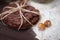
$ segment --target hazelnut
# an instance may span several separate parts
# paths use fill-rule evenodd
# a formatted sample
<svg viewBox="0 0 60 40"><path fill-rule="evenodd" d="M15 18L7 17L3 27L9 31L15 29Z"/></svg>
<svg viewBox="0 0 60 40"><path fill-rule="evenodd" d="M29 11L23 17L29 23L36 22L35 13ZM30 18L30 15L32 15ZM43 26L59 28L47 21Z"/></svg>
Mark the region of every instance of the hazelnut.
<svg viewBox="0 0 60 40"><path fill-rule="evenodd" d="M51 26L51 21L50 20L46 20L44 23L46 26L47 27Z"/></svg>
<svg viewBox="0 0 60 40"><path fill-rule="evenodd" d="M38 24L40 25L38 25L40 30L45 30L46 27L45 24L41 23Z"/></svg>

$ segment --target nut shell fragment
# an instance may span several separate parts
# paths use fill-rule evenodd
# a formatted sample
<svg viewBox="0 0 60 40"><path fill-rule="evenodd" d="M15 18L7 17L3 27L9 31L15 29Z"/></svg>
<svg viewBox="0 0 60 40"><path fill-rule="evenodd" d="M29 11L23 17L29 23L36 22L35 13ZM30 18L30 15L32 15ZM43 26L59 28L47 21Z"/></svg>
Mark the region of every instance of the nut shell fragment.
<svg viewBox="0 0 60 40"><path fill-rule="evenodd" d="M39 23L39 29L41 30L45 30L46 27L45 24L41 23Z"/></svg>
<svg viewBox="0 0 60 40"><path fill-rule="evenodd" d="M47 20L43 23L47 26L45 27L50 27L51 25L51 21L49 20Z"/></svg>

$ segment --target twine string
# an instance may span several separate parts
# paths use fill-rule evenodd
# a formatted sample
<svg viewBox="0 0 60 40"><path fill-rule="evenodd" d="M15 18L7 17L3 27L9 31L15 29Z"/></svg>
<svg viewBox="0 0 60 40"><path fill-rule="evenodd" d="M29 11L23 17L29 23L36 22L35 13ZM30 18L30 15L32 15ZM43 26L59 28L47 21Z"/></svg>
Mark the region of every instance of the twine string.
<svg viewBox="0 0 60 40"><path fill-rule="evenodd" d="M22 11L34 13L38 15L39 15L38 12L27 10L29 9L23 9L24 6L25 8L27 1L28 0L24 0L24 4L21 3L20 6L18 2L14 2L14 5L15 3L17 7L12 7L8 6L4 8L6 8L11 9L0 14L0 18L1 17L0 20L2 20L7 17L8 17L9 14L10 15L15 12L18 11L19 11L19 14L21 18L21 23L19 27L18 28L19 31L23 24L23 17L30 25L34 26L33 25L23 14ZM2 17L3 14L4 16ZM6 14L6 15L5 15L5 14Z"/></svg>

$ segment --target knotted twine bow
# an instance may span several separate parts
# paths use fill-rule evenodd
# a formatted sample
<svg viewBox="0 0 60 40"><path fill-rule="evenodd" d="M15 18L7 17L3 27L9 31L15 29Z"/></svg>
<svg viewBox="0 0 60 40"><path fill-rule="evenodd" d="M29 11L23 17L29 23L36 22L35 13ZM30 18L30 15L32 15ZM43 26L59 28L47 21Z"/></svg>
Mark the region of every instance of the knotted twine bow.
<svg viewBox="0 0 60 40"><path fill-rule="evenodd" d="M14 12L19 11L19 14L21 18L21 23L19 27L18 28L19 31L23 23L23 18L31 25L33 26L33 24L23 15L22 10L26 12L29 12L34 13L38 15L40 14L38 14L39 12L32 11L25 9L23 9L24 6L28 6L26 4L28 0L24 0L23 3L19 4L18 2L20 1L14 2L12 3L16 4L17 7L12 7L8 6L4 8L9 8L11 9L0 14L0 18L1 17L0 20L2 20ZM3 14L5 16L2 17Z"/></svg>

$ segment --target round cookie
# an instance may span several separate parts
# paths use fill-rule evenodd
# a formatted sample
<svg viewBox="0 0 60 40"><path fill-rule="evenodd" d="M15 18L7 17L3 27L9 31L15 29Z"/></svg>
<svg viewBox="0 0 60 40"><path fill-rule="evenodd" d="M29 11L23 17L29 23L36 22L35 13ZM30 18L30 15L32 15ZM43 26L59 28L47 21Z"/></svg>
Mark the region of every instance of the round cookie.
<svg viewBox="0 0 60 40"><path fill-rule="evenodd" d="M21 29L26 29L30 28L38 22L40 18L39 11L33 7L29 5L25 4L27 5L23 4L21 6L21 3L19 2L11 2L13 3L9 3L7 6L6 5L3 9L2 15L3 13L4 15L2 18L3 22L10 27L14 28L18 28L18 30Z"/></svg>

